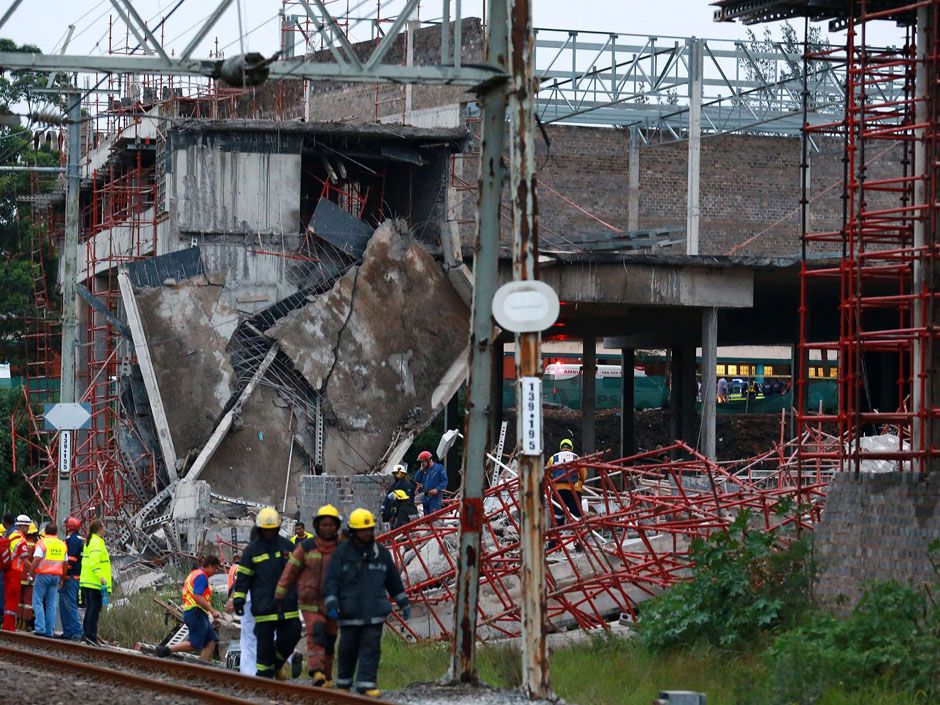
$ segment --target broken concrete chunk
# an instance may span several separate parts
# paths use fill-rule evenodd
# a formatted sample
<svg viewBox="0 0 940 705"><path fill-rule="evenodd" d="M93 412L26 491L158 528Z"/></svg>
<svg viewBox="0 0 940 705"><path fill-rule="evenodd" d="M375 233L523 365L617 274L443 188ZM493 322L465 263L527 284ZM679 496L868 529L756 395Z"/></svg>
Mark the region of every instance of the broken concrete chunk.
<svg viewBox="0 0 940 705"><path fill-rule="evenodd" d="M308 228L318 237L354 259L361 258L373 233L373 228L328 199L320 198Z"/></svg>

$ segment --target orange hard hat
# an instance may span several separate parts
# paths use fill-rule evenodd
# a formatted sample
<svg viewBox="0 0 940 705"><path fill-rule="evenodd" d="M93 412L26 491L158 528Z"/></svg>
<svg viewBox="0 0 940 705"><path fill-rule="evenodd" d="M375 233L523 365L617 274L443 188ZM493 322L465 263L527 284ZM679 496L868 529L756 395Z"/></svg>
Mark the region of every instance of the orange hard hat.
<svg viewBox="0 0 940 705"><path fill-rule="evenodd" d="M432 453L426 450L419 453L418 458L419 461L430 460L432 459Z"/></svg>

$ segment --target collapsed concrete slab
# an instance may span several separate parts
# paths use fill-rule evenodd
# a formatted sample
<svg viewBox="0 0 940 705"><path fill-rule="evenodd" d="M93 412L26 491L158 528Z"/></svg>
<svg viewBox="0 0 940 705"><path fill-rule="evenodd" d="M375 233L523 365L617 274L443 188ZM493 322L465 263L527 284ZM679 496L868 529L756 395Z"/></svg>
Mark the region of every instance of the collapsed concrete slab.
<svg viewBox="0 0 940 705"><path fill-rule="evenodd" d="M238 321L238 314L221 299L224 277L197 276L181 282L167 282L164 286L144 290L137 294L138 307L177 456L182 459L188 454L199 449L211 433L235 389L235 373L225 349Z"/></svg>
<svg viewBox="0 0 940 705"><path fill-rule="evenodd" d="M266 331L266 335L277 340L298 371L323 396L324 428L324 470L332 475L348 475L367 472L379 466L398 438L431 422L438 400L432 399L433 391L465 351L470 311L429 252L407 232L402 222L386 222L376 230L363 256L363 263L340 278L329 292L312 298L307 305L280 320Z"/></svg>

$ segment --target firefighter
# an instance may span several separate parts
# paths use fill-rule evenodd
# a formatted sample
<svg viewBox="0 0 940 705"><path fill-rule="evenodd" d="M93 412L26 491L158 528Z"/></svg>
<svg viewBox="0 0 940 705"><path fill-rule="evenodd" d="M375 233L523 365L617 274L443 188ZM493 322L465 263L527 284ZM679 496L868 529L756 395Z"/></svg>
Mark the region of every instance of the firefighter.
<svg viewBox="0 0 940 705"><path fill-rule="evenodd" d="M275 595L277 583L294 548L288 539L280 535L281 517L275 508L265 507L258 514L256 520L259 535L246 548L242 555L232 595L233 607L236 615L244 615L246 596L251 593L251 612L255 620L255 635L257 639L257 676L270 678L277 677L286 678L288 660L300 638L301 628L296 589L290 588L279 601ZM293 658L294 676L298 675L303 663Z"/></svg>
<svg viewBox="0 0 940 705"><path fill-rule="evenodd" d="M0 526L0 627L2 627L2 623L5 616L5 587L4 576L12 569L12 556L10 548L10 540L9 535L14 531L15 521L15 517L9 512L3 515L3 522Z"/></svg>
<svg viewBox="0 0 940 705"><path fill-rule="evenodd" d="M587 474L586 467L555 467L578 460L579 456L573 452L573 442L566 438L561 441L558 452L554 454L549 458L547 466L552 468L551 475L555 489L564 507L553 501L555 522L560 525L566 523L565 506L573 518L581 519L582 514L580 500L580 492Z"/></svg>
<svg viewBox="0 0 940 705"><path fill-rule="evenodd" d="M401 489L396 489L388 495L383 505L382 512L382 520L390 524L392 529L397 529L418 517L418 513L413 501L406 491Z"/></svg>
<svg viewBox="0 0 940 705"><path fill-rule="evenodd" d="M27 630L33 630L35 618L33 608L33 576L30 570L30 566L36 546L40 539L40 530L34 522L30 522L25 533L26 539L26 549L21 574L21 588L18 618L20 628Z"/></svg>
<svg viewBox="0 0 940 705"><path fill-rule="evenodd" d="M323 601L323 589L330 560L336 548L341 520L338 510L333 505L325 505L319 509L313 521L315 535L298 543L282 573L276 589L276 599L283 599L295 584L297 590L307 638L307 669L314 686L329 687L332 670L337 631L336 621L328 619Z"/></svg>
<svg viewBox="0 0 940 705"><path fill-rule="evenodd" d="M26 572L28 556L27 552L26 533L31 522L30 518L26 515L19 515L15 520L14 529L8 533L10 555L10 567L4 574L5 604L4 608L3 631L16 631L17 612L20 604L22 575Z"/></svg>
<svg viewBox="0 0 940 705"><path fill-rule="evenodd" d="M304 522L297 521L294 532L290 539L291 543L296 545L297 543L306 539L313 538L313 535L307 532Z"/></svg>
<svg viewBox="0 0 940 705"><path fill-rule="evenodd" d="M405 620L410 619L410 604L402 583L401 577L389 550L374 540L375 519L370 511L358 507L349 516L350 539L338 546L330 562L325 587L325 603L328 618L339 622L340 632L338 650L338 666L335 684L337 688L348 690L353 687L361 694L377 697L382 694L376 687L384 623L391 610L389 594L398 605Z"/></svg>
<svg viewBox="0 0 940 705"><path fill-rule="evenodd" d="M63 629L63 639L78 641L82 638L82 623L79 617L78 606L79 586L81 571L81 558L84 547L84 541L80 535L81 523L77 517L68 517L65 523L67 535L65 541L68 553L67 564L67 569L64 582L59 594L59 608Z"/></svg>

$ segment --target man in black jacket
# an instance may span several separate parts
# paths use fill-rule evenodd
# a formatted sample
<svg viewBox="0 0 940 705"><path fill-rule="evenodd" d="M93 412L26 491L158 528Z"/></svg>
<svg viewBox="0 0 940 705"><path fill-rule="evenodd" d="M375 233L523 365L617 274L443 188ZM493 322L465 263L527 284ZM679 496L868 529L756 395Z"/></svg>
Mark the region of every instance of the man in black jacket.
<svg viewBox="0 0 940 705"><path fill-rule="evenodd" d="M398 570L388 549L374 541L375 518L368 510L358 508L351 513L349 519L350 539L337 548L329 565L324 591L328 618L337 620L340 628L336 688L348 690L353 686L359 693L378 697L377 680L382 632L386 618L391 611L389 596L397 603L405 620L410 619L410 605Z"/></svg>
<svg viewBox="0 0 940 705"><path fill-rule="evenodd" d="M287 662L300 638L301 628L296 589L292 587L280 600L275 594L278 581L285 565L294 547L289 540L279 535L281 520L275 508L265 507L259 513L256 520L258 535L244 550L237 571L232 597L235 613L240 616L244 614L246 595L251 594L251 611L255 621L255 633L257 640L257 676L273 678Z"/></svg>

